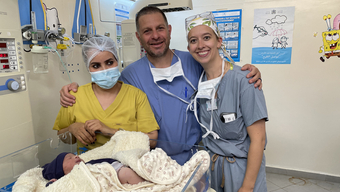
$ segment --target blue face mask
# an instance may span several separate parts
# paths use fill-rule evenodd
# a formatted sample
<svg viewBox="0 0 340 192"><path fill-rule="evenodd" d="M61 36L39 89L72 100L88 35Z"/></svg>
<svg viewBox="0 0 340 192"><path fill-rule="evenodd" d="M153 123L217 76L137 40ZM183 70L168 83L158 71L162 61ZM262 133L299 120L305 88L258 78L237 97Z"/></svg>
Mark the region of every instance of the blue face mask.
<svg viewBox="0 0 340 192"><path fill-rule="evenodd" d="M118 66L112 68L100 71L94 72L90 72L91 76L92 82L96 83L98 86L104 89L111 89L117 82L121 74L120 74Z"/></svg>

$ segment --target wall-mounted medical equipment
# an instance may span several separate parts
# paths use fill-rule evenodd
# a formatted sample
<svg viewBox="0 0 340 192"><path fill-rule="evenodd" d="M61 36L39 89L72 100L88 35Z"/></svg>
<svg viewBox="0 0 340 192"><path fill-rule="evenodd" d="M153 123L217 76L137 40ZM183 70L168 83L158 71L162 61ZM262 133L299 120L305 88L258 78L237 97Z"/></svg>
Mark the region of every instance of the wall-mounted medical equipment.
<svg viewBox="0 0 340 192"><path fill-rule="evenodd" d="M0 38L0 74L3 73L10 73L15 72L19 70L19 66L21 69L23 66L23 62L22 57L23 59L22 52L22 44L19 42L15 43L15 38ZM0 31L0 36L4 36L7 34L1 34L4 32ZM7 33L11 34L11 31Z"/></svg>
<svg viewBox="0 0 340 192"><path fill-rule="evenodd" d="M1 125L0 128L0 145L4 147L0 151L0 156L2 156L35 143L34 133L31 112L30 100L29 99L26 71L26 65L23 50L23 45L19 14L18 5L18 0L0 0L0 27L0 96L1 103L0 118Z"/></svg>
<svg viewBox="0 0 340 192"><path fill-rule="evenodd" d="M83 43L84 42L89 38L93 36L96 32L94 24L92 12L91 1L89 0L76 0L75 11L73 24L72 33L75 42L79 43Z"/></svg>
<svg viewBox="0 0 340 192"><path fill-rule="evenodd" d="M193 9L192 0L147 0L139 0L135 2L130 11L130 18L134 18L137 12L142 8L148 6L152 6L157 7L163 11L164 12L175 12L180 11L191 10Z"/></svg>
<svg viewBox="0 0 340 192"><path fill-rule="evenodd" d="M14 93L27 90L26 89L26 80L24 75L12 75L8 77L7 76L3 77L4 76L0 76L0 96L2 95Z"/></svg>
<svg viewBox="0 0 340 192"><path fill-rule="evenodd" d="M22 26L22 32L23 36L22 36L24 41L29 41L33 43L34 44L38 44L39 41L45 41L45 31L43 30L38 30L37 27L36 20L36 16L34 11L32 11L31 14L31 18L32 24L29 24Z"/></svg>
<svg viewBox="0 0 340 192"><path fill-rule="evenodd" d="M53 41L57 38L65 34L65 28L61 27L58 16L58 12L56 8L49 9L41 0L29 0L31 1L23 0L18 0L20 13L20 19L22 27L23 38L24 44L49 44L45 41Z"/></svg>
<svg viewBox="0 0 340 192"><path fill-rule="evenodd" d="M32 56L33 70L34 73L48 73L48 52L57 53L60 59L60 63L59 67L60 71L67 71L66 66L63 64L66 63L66 58L73 49L74 41L71 37L66 34L66 30L61 25L59 21L58 12L57 8L49 8L40 0L32 0L28 1L24 0L18 0L19 9L20 13L20 21L22 25L21 29L22 33L22 37L25 44L31 45L22 50L27 52L31 52Z"/></svg>
<svg viewBox="0 0 340 192"><path fill-rule="evenodd" d="M23 37L24 44L35 44L40 43L38 44L44 43L45 37L45 31L48 30L46 19L46 14L44 6L42 2L42 0L18 0L19 11L20 15L20 22L22 27Z"/></svg>

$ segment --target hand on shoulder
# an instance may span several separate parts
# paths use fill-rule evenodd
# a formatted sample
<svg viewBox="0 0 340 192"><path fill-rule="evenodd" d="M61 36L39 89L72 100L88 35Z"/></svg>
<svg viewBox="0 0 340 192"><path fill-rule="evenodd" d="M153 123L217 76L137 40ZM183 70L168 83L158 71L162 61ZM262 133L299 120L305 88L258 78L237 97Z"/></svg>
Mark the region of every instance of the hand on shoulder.
<svg viewBox="0 0 340 192"><path fill-rule="evenodd" d="M60 104L64 107L73 106L74 103L76 98L72 95L71 96L70 91L77 92L79 85L75 82L72 83L64 86L63 86L61 90L59 91L60 95Z"/></svg>

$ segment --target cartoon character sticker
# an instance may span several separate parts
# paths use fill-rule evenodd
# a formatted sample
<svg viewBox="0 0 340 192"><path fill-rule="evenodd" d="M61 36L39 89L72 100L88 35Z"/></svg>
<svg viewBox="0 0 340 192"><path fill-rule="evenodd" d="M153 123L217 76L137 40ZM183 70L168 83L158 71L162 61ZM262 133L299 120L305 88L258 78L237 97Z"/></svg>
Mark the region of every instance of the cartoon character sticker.
<svg viewBox="0 0 340 192"><path fill-rule="evenodd" d="M322 33L323 42L323 46L320 47L319 53L323 53L323 56L319 59L323 62L324 62L326 57L328 59L333 56L338 56L340 59L340 40L339 36L340 32L339 28L340 26L340 14L339 14L334 18L333 27L334 27L332 30L330 20L331 20L331 16L329 13L328 15L323 17L323 18L326 22L327 26L327 31L326 31Z"/></svg>

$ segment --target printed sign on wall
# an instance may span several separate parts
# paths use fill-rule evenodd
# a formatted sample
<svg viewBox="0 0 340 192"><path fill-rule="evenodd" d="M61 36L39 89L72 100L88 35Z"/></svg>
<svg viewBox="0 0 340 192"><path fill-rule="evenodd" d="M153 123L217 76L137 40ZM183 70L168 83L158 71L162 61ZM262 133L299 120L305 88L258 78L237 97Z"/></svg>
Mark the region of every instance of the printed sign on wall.
<svg viewBox="0 0 340 192"><path fill-rule="evenodd" d="M253 42L252 55L252 64L290 64L291 62L292 42L293 38L294 18L295 7L283 7L281 8L277 8L255 9L254 12Z"/></svg>
<svg viewBox="0 0 340 192"><path fill-rule="evenodd" d="M235 62L239 62L240 60L240 53L241 31L241 25L242 11L243 10L240 9L236 10L232 10L214 11L213 13L221 35L226 46L226 50ZM220 51L220 55L223 55L222 51Z"/></svg>

